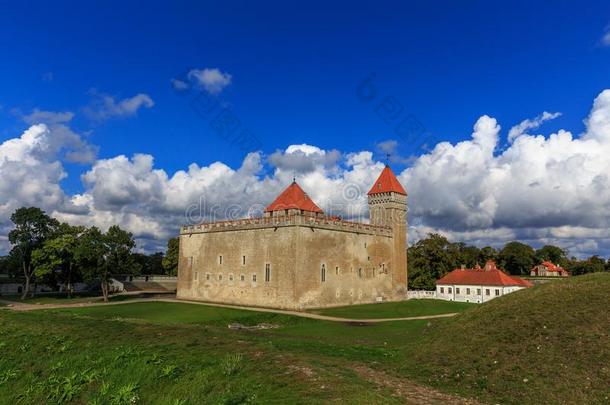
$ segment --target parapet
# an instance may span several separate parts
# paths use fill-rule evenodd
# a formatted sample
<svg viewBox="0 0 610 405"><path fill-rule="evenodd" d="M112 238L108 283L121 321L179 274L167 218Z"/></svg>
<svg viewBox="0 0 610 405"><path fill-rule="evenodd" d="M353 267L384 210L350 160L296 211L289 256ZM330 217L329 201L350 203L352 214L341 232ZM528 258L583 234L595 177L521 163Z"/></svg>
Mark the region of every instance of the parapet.
<svg viewBox="0 0 610 405"><path fill-rule="evenodd" d="M347 221L334 217L307 216L300 214L292 215L272 217L260 217L239 219L235 220L221 221L181 226L180 235L187 235L199 233L219 232L254 229L273 228L295 226L324 229L344 232L348 232L393 237L392 227L380 226L357 222Z"/></svg>

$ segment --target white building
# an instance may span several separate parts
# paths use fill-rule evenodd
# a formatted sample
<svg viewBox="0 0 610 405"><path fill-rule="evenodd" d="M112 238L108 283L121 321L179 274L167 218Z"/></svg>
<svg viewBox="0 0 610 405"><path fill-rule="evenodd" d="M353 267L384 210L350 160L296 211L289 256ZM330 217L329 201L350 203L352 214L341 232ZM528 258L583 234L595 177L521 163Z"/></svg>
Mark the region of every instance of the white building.
<svg viewBox="0 0 610 405"><path fill-rule="evenodd" d="M457 269L451 272L436 282L436 298L445 300L454 301L478 303L486 302L497 297L519 290L533 286L533 284L518 277L510 276L503 271L497 268L495 262L489 260L483 269L479 266L473 269Z"/></svg>

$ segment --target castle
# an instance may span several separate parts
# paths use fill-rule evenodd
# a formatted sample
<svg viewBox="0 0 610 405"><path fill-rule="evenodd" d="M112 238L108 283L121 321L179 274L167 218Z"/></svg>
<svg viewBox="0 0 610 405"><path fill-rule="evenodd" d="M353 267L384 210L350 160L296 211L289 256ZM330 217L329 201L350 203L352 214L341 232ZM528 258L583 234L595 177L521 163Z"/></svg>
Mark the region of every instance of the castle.
<svg viewBox="0 0 610 405"><path fill-rule="evenodd" d="M404 299L407 285L407 194L390 168L386 166L368 193L370 223L352 222L325 215L294 180L266 209L262 217L199 224L181 227L180 236L180 252L177 288L177 298L231 304L300 310L308 308L323 307Z"/></svg>

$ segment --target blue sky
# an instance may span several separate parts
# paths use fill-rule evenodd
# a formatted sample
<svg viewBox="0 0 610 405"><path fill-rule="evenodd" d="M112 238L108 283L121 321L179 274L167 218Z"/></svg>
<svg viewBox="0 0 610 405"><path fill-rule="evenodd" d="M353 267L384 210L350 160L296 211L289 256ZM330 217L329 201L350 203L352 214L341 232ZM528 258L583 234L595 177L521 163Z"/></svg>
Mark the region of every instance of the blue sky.
<svg viewBox="0 0 610 405"><path fill-rule="evenodd" d="M210 118L198 115L188 104L197 88L186 96L176 92L169 81L192 69L216 69L230 76L230 83L214 96L221 105L229 108L258 140L263 158L294 144L314 145L324 151L372 151L374 160L383 160L378 143L396 139L395 156L418 157L434 147L403 139L375 111L376 102L366 103L357 97L359 83L372 76L379 98L391 96L401 104L404 113L414 117L435 141L457 142L469 139L474 124L483 114L495 118L502 126L496 155L508 146L507 134L510 127L545 111L562 113L543 127L545 135L565 127L576 136L586 130L584 122L596 97L609 86L610 49L604 41L610 22L610 3L599 1L550 3L539 1L497 3L478 1L454 2L374 2L356 5L352 2L311 2L295 5L284 2L107 2L102 6L71 2L13 2L3 5L0 15L0 143L18 137L33 123L22 119L34 110L74 113L68 126L88 143L96 146L98 160L143 153L154 156L154 167L165 171L169 177L193 163L206 167L217 160L237 170L248 152L227 143L210 126ZM138 107L134 113L93 117L103 96L118 102L139 94L147 95L154 105ZM87 191L80 177L95 164L61 161L67 175L60 183L67 197ZM393 164L398 174L409 167L411 159L396 159ZM271 175L276 168L264 158L262 172Z"/></svg>

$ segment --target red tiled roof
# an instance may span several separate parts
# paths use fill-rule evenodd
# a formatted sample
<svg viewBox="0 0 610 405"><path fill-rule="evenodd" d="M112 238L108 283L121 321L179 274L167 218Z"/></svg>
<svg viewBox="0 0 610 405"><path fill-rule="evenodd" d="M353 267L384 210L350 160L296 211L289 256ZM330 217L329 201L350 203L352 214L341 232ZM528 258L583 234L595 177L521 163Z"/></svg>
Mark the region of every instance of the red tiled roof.
<svg viewBox="0 0 610 405"><path fill-rule="evenodd" d="M378 178L375 182L373 186L368 193L368 195L379 194L377 193L395 192L399 194L408 195L388 165L383 170Z"/></svg>
<svg viewBox="0 0 610 405"><path fill-rule="evenodd" d="M437 281L436 284L471 285L511 286L517 286L530 287L534 285L530 282L518 277L511 276L498 269L493 261L488 261L483 269L479 268L471 269L456 269Z"/></svg>
<svg viewBox="0 0 610 405"><path fill-rule="evenodd" d="M562 267L554 265L554 264L548 261L545 261L541 264L547 268L547 271L556 272L561 272L565 270Z"/></svg>
<svg viewBox="0 0 610 405"><path fill-rule="evenodd" d="M267 212L278 211L290 209L298 209L311 212L319 213L323 212L309 197L296 182L294 182L284 190L265 210Z"/></svg>

